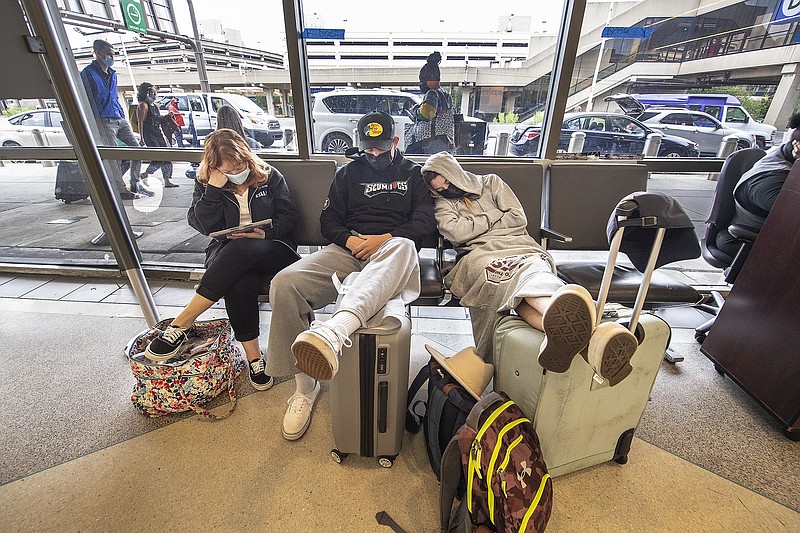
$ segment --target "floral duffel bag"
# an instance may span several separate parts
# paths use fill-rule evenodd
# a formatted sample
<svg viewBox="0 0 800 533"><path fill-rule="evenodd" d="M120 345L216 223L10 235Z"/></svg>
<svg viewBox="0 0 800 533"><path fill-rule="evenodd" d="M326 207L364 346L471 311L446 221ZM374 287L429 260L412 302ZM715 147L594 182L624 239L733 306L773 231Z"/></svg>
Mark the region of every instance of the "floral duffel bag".
<svg viewBox="0 0 800 533"><path fill-rule="evenodd" d="M145 357L144 352L149 343L171 323L173 319L166 319L158 323L154 328L140 333L129 342L124 350L136 381L131 398L134 407L147 417L159 417L167 414L191 410L208 419L222 419L228 417L236 407L235 379L245 366L243 355L238 345L234 343L233 331L227 319L221 319L197 322L187 333L187 340L177 355L168 361L160 363L154 362ZM217 396L226 390L231 404L226 414L214 415L201 406Z"/></svg>

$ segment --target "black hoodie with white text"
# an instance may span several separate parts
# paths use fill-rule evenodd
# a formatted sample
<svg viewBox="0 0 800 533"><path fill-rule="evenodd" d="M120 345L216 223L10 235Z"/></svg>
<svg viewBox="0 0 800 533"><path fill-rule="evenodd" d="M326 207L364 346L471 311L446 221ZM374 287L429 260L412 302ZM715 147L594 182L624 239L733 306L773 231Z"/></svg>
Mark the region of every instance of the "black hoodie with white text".
<svg viewBox="0 0 800 533"><path fill-rule="evenodd" d="M339 169L335 175L320 216L321 232L325 238L344 248L353 231L365 235L376 235L389 233L394 237L403 237L414 241L418 249L435 238L436 228L432 198L420 172L420 166L397 153L388 168L378 171L368 164L362 151L348 156L353 160Z"/></svg>

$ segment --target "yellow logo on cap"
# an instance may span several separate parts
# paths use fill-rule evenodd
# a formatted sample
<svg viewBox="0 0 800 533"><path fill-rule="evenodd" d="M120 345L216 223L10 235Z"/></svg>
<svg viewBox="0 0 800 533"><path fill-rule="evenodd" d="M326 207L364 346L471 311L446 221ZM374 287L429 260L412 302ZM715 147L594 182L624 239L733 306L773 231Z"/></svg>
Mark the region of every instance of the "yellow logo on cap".
<svg viewBox="0 0 800 533"><path fill-rule="evenodd" d="M365 136L370 137L379 137L383 133L383 129L382 125L376 122L369 122L364 129Z"/></svg>

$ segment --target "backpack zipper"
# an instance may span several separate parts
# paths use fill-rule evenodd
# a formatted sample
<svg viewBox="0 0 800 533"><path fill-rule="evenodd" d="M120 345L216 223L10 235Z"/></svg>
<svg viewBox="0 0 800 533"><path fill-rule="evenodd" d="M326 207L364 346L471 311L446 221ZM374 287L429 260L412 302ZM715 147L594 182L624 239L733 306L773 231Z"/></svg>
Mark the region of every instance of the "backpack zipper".
<svg viewBox="0 0 800 533"><path fill-rule="evenodd" d="M500 451L502 440L506 433L515 427L525 422L531 422L526 418L520 418L505 425L498 434L497 440L497 444L494 449L489 464L488 472L493 472ZM490 521L496 525L494 519L495 509L494 494L491 488L491 479L487 480L488 494L488 505ZM508 458L508 453L511 451L509 447L506 452L506 463ZM518 438L521 439L522 435Z"/></svg>
<svg viewBox="0 0 800 533"><path fill-rule="evenodd" d="M515 402L509 400L501 405L489 416L475 436L470 451L468 464L467 483L467 505L468 511L472 512L473 504L472 492L473 478L473 473L476 473L481 480L482 478L480 471L480 463L481 453L480 440L495 419L506 409Z"/></svg>
<svg viewBox="0 0 800 533"><path fill-rule="evenodd" d="M523 440L523 435L521 435L511 443L508 448L504 459L497 471L497 475L501 477L501 486L504 496L507 497L507 490L505 479L502 477L505 471L507 465L510 459L511 451Z"/></svg>

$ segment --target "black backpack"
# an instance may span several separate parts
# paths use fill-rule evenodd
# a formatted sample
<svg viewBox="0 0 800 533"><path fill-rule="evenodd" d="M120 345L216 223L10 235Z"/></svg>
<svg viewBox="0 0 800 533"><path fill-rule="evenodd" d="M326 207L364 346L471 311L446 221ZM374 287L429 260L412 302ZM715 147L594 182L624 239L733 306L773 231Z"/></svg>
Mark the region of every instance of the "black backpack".
<svg viewBox="0 0 800 533"><path fill-rule="evenodd" d="M417 433L421 426L424 430L426 447L431 467L439 480L442 455L449 442L463 424L476 401L469 392L432 357L414 379L408 393L408 409L406 415L406 430L412 433ZM426 380L428 384L427 394L419 394L420 398L415 399Z"/></svg>

